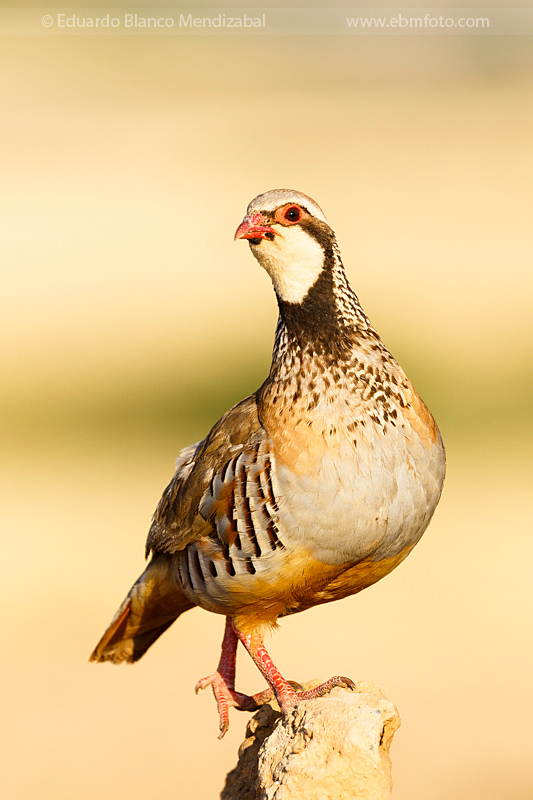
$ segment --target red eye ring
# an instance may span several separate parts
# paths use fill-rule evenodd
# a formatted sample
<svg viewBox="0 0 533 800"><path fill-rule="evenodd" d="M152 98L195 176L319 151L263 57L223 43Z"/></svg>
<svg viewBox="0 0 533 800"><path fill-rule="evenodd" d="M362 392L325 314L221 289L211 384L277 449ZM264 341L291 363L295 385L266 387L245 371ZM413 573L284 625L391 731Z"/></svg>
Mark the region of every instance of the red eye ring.
<svg viewBox="0 0 533 800"><path fill-rule="evenodd" d="M303 211L297 204L291 204L277 211L276 215L282 223L291 225L296 224L301 221L303 215Z"/></svg>

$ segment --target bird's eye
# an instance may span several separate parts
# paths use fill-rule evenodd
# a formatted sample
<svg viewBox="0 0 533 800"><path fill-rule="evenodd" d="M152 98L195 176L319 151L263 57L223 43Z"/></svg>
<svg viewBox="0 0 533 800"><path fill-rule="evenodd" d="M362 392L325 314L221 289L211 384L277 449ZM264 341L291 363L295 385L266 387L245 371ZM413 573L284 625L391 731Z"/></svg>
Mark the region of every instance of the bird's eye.
<svg viewBox="0 0 533 800"><path fill-rule="evenodd" d="M287 207L283 212L283 220L289 223L294 224L300 221L302 216L302 212L300 208L296 205L292 205Z"/></svg>

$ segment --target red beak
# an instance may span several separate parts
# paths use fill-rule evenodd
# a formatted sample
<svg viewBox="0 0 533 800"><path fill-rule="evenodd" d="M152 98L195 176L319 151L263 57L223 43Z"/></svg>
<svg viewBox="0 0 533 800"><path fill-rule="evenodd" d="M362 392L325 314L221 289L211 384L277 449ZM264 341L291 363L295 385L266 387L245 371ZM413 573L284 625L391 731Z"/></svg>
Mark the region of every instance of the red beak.
<svg viewBox="0 0 533 800"><path fill-rule="evenodd" d="M260 213L256 213L245 216L242 222L237 229L235 233L234 240L241 239L255 239L259 240L265 238L269 235L273 236L276 235L276 231L272 228L265 225L261 225L263 219Z"/></svg>

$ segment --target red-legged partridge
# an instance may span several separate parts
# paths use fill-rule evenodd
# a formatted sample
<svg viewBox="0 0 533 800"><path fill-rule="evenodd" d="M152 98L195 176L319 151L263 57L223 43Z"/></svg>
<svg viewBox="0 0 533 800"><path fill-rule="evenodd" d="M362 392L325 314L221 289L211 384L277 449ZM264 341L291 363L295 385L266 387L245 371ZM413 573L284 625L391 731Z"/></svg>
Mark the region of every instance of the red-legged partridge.
<svg viewBox="0 0 533 800"><path fill-rule="evenodd" d="M317 204L302 192L275 189L252 200L234 238L248 240L253 255L271 277L280 309L270 374L258 390L226 412L204 440L181 451L175 473L154 514L146 548L151 562L136 582L91 656L93 661L135 662L181 613L196 605L227 617L221 659L216 672L198 682L197 689L211 685L218 703L221 737L228 728L228 707L253 710L273 693L284 713L301 699L323 694L333 685L353 683L339 675L311 692L299 691L281 676L264 647L263 634L282 616L359 592L387 574L407 556L426 528L440 498L446 461L442 441L433 417L372 326L348 282L334 233ZM235 655L240 640L271 688L251 697L235 691Z"/></svg>

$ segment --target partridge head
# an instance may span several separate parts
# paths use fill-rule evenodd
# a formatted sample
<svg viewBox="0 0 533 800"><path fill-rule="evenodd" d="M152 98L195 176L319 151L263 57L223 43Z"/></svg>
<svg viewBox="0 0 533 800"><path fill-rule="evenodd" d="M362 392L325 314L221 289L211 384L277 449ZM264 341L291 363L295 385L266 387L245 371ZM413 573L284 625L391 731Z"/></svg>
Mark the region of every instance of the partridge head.
<svg viewBox="0 0 533 800"><path fill-rule="evenodd" d="M274 694L284 713L302 699L322 695L335 685L353 685L350 679L336 676L310 692L301 691L282 677L264 647L263 635L280 617L357 593L386 575L405 558L423 534L439 501L444 475L444 447L433 417L375 331L347 280L335 235L319 206L305 194L284 189L262 193L251 202L234 238L247 240L254 256L271 278L278 302L279 314L270 373L260 388L228 411L201 441L181 451L174 476L155 511L147 542L148 565L127 596L90 658L94 661L135 662L181 613L196 605L227 618L218 670L198 682L197 689L211 686L217 702L221 737L229 725L228 709L253 710ZM270 688L251 697L235 690L235 661L238 642L245 646Z"/></svg>
<svg viewBox="0 0 533 800"><path fill-rule="evenodd" d="M254 256L271 277L277 296L285 302L300 303L317 279L324 266L325 250L331 250L336 238L318 205L310 198L301 193L288 190L274 190L258 196L248 206L247 213L235 234L235 239L248 239Z"/></svg>

